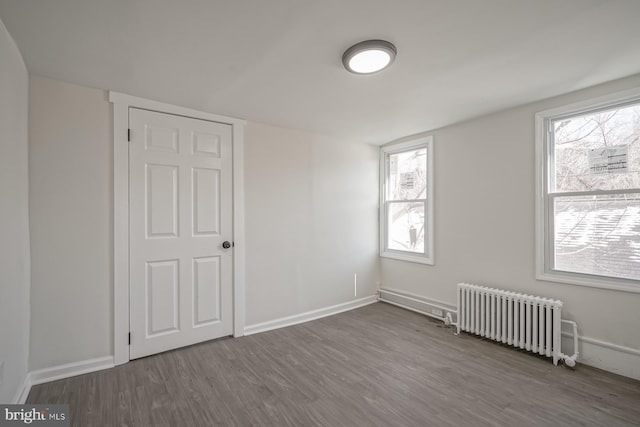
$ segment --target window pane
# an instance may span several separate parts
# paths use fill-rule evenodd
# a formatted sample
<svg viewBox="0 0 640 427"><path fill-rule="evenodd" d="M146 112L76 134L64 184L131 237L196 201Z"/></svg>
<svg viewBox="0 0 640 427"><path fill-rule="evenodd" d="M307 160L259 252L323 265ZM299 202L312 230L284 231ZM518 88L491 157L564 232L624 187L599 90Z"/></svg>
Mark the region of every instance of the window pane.
<svg viewBox="0 0 640 427"><path fill-rule="evenodd" d="M555 177L555 186L550 186L550 191L557 192L627 189L640 188L640 104L635 104L580 116L552 121L554 133Z"/></svg>
<svg viewBox="0 0 640 427"><path fill-rule="evenodd" d="M640 280L640 194L623 194L610 196L564 197L555 198L555 270Z"/></svg>
<svg viewBox="0 0 640 427"><path fill-rule="evenodd" d="M410 202L390 203L388 214L388 249L406 251L417 253L424 253L425 249L424 240L424 223L425 202L421 201L419 202Z"/></svg>
<svg viewBox="0 0 640 427"><path fill-rule="evenodd" d="M426 198L426 189L427 183L426 176L426 148L414 150L389 155L389 167L388 200L406 200Z"/></svg>

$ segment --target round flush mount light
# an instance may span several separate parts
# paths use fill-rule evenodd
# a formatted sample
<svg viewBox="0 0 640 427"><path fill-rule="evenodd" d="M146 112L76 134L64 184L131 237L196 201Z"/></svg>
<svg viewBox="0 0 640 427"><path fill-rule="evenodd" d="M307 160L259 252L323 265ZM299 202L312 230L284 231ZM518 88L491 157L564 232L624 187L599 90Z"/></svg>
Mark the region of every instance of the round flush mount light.
<svg viewBox="0 0 640 427"><path fill-rule="evenodd" d="M397 51L395 46L390 42L382 40L368 40L356 44L347 49L343 54L342 61L345 68L349 71L356 74L372 74L380 71L392 64L395 59Z"/></svg>

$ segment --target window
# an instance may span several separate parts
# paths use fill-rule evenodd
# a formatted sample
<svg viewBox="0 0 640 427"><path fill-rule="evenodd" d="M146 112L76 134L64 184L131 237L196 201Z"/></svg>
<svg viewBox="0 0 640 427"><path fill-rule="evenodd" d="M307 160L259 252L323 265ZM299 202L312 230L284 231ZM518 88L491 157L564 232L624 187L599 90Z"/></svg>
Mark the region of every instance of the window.
<svg viewBox="0 0 640 427"><path fill-rule="evenodd" d="M580 104L539 113L536 117L537 123L538 181L537 251L538 279L640 292L640 90Z"/></svg>
<svg viewBox="0 0 640 427"><path fill-rule="evenodd" d="M426 137L404 143L388 145L381 148L380 163L381 190L380 219L380 256L433 265L433 196L432 137Z"/></svg>

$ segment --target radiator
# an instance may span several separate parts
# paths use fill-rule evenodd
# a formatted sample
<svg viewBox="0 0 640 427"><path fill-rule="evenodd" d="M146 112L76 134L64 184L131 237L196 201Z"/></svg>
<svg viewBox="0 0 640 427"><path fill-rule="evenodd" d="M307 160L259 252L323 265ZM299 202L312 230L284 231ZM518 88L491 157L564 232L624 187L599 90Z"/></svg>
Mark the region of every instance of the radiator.
<svg viewBox="0 0 640 427"><path fill-rule="evenodd" d="M458 310L457 315L457 332L463 331L552 358L556 366L561 359L569 366L574 366L577 355L577 323L561 319L562 301L470 284L460 283L457 289ZM572 324L574 329L574 344L575 352L573 356L567 356L561 352L561 322Z"/></svg>

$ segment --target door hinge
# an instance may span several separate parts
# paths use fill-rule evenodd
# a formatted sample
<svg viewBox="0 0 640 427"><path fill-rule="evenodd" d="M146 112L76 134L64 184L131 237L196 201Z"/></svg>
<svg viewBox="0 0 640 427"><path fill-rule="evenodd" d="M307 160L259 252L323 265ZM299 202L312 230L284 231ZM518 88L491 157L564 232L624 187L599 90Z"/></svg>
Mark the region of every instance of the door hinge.
<svg viewBox="0 0 640 427"><path fill-rule="evenodd" d="M131 130L129 129L127 129L127 139L130 143L131 139Z"/></svg>
<svg viewBox="0 0 640 427"><path fill-rule="evenodd" d="M128 333L128 344L131 345L131 333Z"/></svg>

